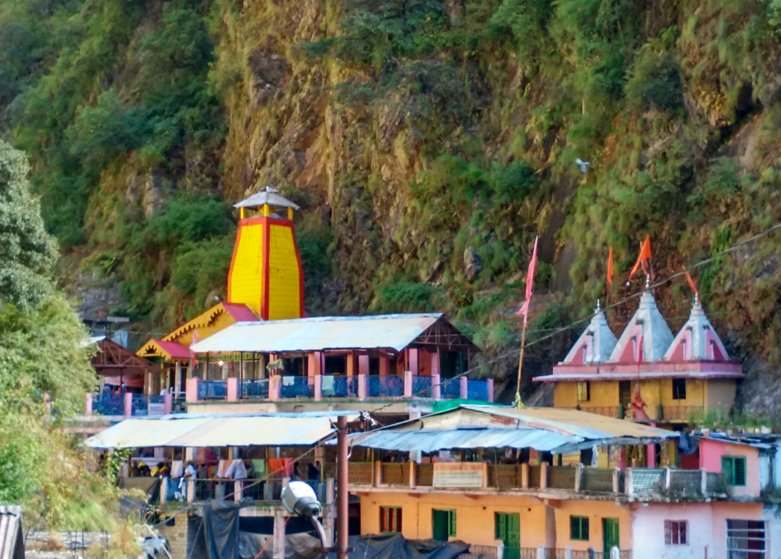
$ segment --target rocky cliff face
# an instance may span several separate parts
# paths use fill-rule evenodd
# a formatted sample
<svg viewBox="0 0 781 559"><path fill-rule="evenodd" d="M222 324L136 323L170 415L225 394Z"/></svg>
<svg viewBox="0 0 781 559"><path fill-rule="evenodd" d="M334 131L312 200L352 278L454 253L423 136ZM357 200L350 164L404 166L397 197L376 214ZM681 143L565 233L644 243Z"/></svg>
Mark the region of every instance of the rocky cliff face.
<svg viewBox="0 0 781 559"><path fill-rule="evenodd" d="M763 233L780 218L778 155L781 11L764 1L678 0L651 2L584 0L417 0L275 1L127 2L64 2L41 19L51 28L62 24L62 12L70 13L70 35L41 42L34 70L5 70L17 80L0 97L9 102L12 136L34 157L37 185L46 201L76 198L83 205L50 225L70 247L70 260L120 286L129 310L158 327L202 307L222 286L232 230L225 207L211 204L208 194L230 202L265 184L275 184L302 204L299 227L307 275L307 307L312 313L444 309L486 349L494 371L512 370L518 325L512 317L534 234L541 235L530 368L558 360L577 327L548 335L582 317L603 292L606 254L613 245L619 276L631 267L639 240L651 233L657 280L693 266L707 310L737 356L749 358L750 379L741 392L747 413L778 414L759 386L781 382L774 371L781 358L775 334L779 331L777 233ZM656 289L666 316L684 322L690 294L680 276ZM611 319L618 330L635 305L633 299L617 306ZM34 38L37 30L16 7L15 23ZM619 302L641 286L617 287L609 298ZM592 162L584 175L574 162L578 157ZM759 233L757 240L723 252Z"/></svg>

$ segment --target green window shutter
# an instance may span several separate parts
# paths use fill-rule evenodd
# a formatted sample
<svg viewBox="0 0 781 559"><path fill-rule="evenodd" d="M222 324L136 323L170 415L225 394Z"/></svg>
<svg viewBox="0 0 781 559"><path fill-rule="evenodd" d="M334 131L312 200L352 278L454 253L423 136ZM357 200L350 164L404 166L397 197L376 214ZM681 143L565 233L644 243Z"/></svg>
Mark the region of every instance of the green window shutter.
<svg viewBox="0 0 781 559"><path fill-rule="evenodd" d="M456 533L456 512L457 511L453 510L449 512L449 535L455 537Z"/></svg>
<svg viewBox="0 0 781 559"><path fill-rule="evenodd" d="M733 460L733 473L734 485L739 486L746 486L746 457L735 457Z"/></svg>
<svg viewBox="0 0 781 559"><path fill-rule="evenodd" d="M725 477L727 485L734 485L734 475L732 465L733 465L731 457L726 456L722 456L722 471Z"/></svg>

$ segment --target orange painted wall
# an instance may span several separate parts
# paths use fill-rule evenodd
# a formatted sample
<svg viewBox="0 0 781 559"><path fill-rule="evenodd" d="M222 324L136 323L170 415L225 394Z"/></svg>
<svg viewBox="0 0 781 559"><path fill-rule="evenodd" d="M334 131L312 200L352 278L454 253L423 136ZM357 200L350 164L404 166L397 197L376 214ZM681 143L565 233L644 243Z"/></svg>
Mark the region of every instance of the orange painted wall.
<svg viewBox="0 0 781 559"><path fill-rule="evenodd" d="M492 545L495 541L495 512L520 514L521 536L521 547L533 548L546 545L546 505L540 499L521 495L469 495L454 493L437 493L414 495L405 493L374 492L361 497L361 530L363 534L374 534L379 532L380 506L398 506L402 508L402 532L405 537L415 539L432 538L432 509L456 510L456 538L478 545ZM571 501L555 501L550 501L555 520L555 546L559 548L570 547L577 550L602 549L602 518L617 518L619 523L621 549L631 549L631 510L612 501L581 500ZM589 541L570 541L570 515L588 516L590 520Z"/></svg>
<svg viewBox="0 0 781 559"><path fill-rule="evenodd" d="M610 501L562 501L560 505L555 507L557 547L562 548L569 547L575 550L586 550L590 547L597 551L603 551L602 518L616 518L619 522L619 541L621 549L633 549L631 526L632 512L626 507ZM571 540L570 516L584 516L589 518L589 541Z"/></svg>

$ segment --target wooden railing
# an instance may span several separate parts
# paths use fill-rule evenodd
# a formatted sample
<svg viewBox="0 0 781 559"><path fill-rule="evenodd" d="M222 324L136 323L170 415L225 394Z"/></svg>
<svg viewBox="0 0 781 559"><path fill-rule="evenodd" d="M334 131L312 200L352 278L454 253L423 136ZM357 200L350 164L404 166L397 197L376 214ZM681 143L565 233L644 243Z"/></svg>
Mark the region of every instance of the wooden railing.
<svg viewBox="0 0 781 559"><path fill-rule="evenodd" d="M472 489L507 491L562 491L578 493L610 494L645 500L677 498L681 499L726 498L727 494L722 474L708 473L702 470L659 468L634 468L623 470L608 468L586 467L582 465L564 466L517 464L484 465L483 484L474 485L474 477L462 487L467 490ZM413 488L420 487L437 487L434 483L435 464L397 463L376 463L350 463L350 484L358 486L364 485ZM439 485L439 488L463 491L449 481L447 485Z"/></svg>

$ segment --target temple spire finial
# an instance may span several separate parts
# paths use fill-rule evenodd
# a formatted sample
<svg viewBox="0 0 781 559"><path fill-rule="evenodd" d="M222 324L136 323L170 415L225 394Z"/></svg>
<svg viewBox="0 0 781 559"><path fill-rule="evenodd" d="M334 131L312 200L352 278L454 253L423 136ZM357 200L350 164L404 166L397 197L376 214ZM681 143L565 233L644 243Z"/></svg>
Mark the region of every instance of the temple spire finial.
<svg viewBox="0 0 781 559"><path fill-rule="evenodd" d="M645 285L645 289L648 290L650 290L651 286L651 280L650 275L646 275Z"/></svg>
<svg viewBox="0 0 781 559"><path fill-rule="evenodd" d="M596 301L596 305L595 312L597 313L601 311L601 305L600 300L598 297Z"/></svg>

